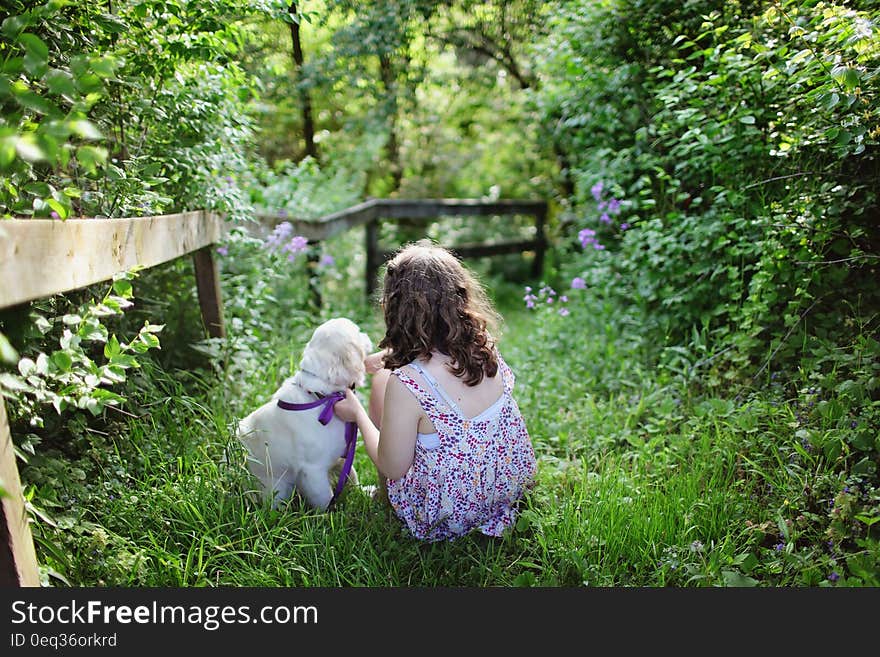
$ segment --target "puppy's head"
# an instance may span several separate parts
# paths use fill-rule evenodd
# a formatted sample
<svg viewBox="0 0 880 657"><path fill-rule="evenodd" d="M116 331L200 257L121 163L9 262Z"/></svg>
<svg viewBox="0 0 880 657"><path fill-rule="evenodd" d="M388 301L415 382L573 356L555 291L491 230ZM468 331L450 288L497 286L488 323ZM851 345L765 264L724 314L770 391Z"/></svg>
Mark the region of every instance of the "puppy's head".
<svg viewBox="0 0 880 657"><path fill-rule="evenodd" d="M301 385L314 392L326 394L364 384L365 378L364 360L372 348L372 343L367 335L361 331L356 324L346 318L337 318L326 321L316 328L303 353L298 374Z"/></svg>

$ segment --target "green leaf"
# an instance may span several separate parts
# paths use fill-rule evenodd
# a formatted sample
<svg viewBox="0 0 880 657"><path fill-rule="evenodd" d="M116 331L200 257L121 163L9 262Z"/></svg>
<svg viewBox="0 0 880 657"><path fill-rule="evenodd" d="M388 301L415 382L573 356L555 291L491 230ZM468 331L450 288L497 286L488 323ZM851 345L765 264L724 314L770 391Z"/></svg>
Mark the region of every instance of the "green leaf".
<svg viewBox="0 0 880 657"><path fill-rule="evenodd" d="M869 527L873 526L875 523L880 522L880 516L875 516L871 517L863 514L856 514L855 518Z"/></svg>
<svg viewBox="0 0 880 657"><path fill-rule="evenodd" d="M76 154L77 161L90 173L96 172L98 166L106 162L108 153L105 148L90 146L83 146L77 149Z"/></svg>
<svg viewBox="0 0 880 657"><path fill-rule="evenodd" d="M47 203L50 208L58 214L60 219L63 220L67 219L69 215L69 208L60 202L54 199L48 199Z"/></svg>
<svg viewBox="0 0 880 657"><path fill-rule="evenodd" d="M26 15L22 15L18 16L10 16L5 19L0 26L0 31L5 37L11 41L15 40L19 33L30 24L30 17Z"/></svg>
<svg viewBox="0 0 880 657"><path fill-rule="evenodd" d="M89 62L91 70L98 76L101 78L110 79L114 78L117 65L116 61L111 57L102 57L100 58L92 58Z"/></svg>
<svg viewBox="0 0 880 657"><path fill-rule="evenodd" d="M35 34L27 33L21 33L17 40L25 46L26 52L23 63L25 70L36 78L41 78L48 70L48 62L49 48L43 40Z"/></svg>
<svg viewBox="0 0 880 657"><path fill-rule="evenodd" d="M28 162L34 162L43 161L47 159L45 154L36 142L32 135L25 135L16 140L15 149L20 158Z"/></svg>
<svg viewBox="0 0 880 657"><path fill-rule="evenodd" d="M133 289L131 284L128 280L120 279L113 282L112 287L115 292L119 295L126 298L130 298L133 294Z"/></svg>
<svg viewBox="0 0 880 657"><path fill-rule="evenodd" d="M69 371L73 363L71 356L66 351L57 351L52 354L51 359L52 362L60 371L64 372Z"/></svg>
<svg viewBox="0 0 880 657"><path fill-rule="evenodd" d="M44 78L50 93L58 95L65 95L71 97L75 97L78 93L73 78L68 72L57 69L50 69Z"/></svg>
<svg viewBox="0 0 880 657"><path fill-rule="evenodd" d="M121 348L116 335L112 335L108 341L105 345L104 350L104 354L106 358L111 359L115 356L121 353Z"/></svg>
<svg viewBox="0 0 880 657"><path fill-rule="evenodd" d="M860 78L858 72L853 68L847 68L842 77L843 84L847 89L851 91L857 88L860 84Z"/></svg>
<svg viewBox="0 0 880 657"><path fill-rule="evenodd" d="M758 585L758 581L750 577L744 575L736 571L723 570L722 575L725 586L732 587L754 587Z"/></svg>
<svg viewBox="0 0 880 657"><path fill-rule="evenodd" d="M13 136L0 139L0 167L6 168L15 159L17 138Z"/></svg>
<svg viewBox="0 0 880 657"><path fill-rule="evenodd" d="M6 388L7 390L14 391L24 391L28 390L28 386L20 377L7 373L0 372L0 387Z"/></svg>
<svg viewBox="0 0 880 657"><path fill-rule="evenodd" d="M860 475L870 475L877 471L877 466L871 458L866 457L861 460L852 466L852 473Z"/></svg>
<svg viewBox="0 0 880 657"><path fill-rule="evenodd" d="M150 333L141 333L139 336L140 340L149 348L160 348L160 341L154 334Z"/></svg>
<svg viewBox="0 0 880 657"><path fill-rule="evenodd" d="M79 136L85 139L99 140L103 138L102 134L91 121L83 120L71 121L70 126L73 132Z"/></svg>
<svg viewBox="0 0 880 657"><path fill-rule="evenodd" d="M15 95L16 101L23 107L44 115L51 116L60 116L61 113L57 106L47 99L28 89L23 90L16 90Z"/></svg>
<svg viewBox="0 0 880 657"><path fill-rule="evenodd" d="M739 121L744 124L755 124L756 120L754 116L750 115L745 115L747 116L740 117Z"/></svg>
<svg viewBox="0 0 880 657"><path fill-rule="evenodd" d="M0 334L0 361L12 364L16 363L20 357L9 341L1 332Z"/></svg>

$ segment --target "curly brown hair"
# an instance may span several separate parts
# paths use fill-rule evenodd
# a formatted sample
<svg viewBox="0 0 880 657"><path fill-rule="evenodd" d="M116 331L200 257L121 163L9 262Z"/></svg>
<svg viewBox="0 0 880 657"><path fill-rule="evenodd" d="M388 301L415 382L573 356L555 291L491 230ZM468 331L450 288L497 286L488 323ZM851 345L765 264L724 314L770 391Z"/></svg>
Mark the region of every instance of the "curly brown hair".
<svg viewBox="0 0 880 657"><path fill-rule="evenodd" d="M383 293L381 300L387 332L378 347L386 349L383 366L390 369L400 368L418 358L429 361L434 350L451 357L450 371L470 387L479 384L485 376L491 378L497 373L498 363L495 350L500 319L476 277L450 252L444 248L424 240L404 247L386 264Z"/></svg>

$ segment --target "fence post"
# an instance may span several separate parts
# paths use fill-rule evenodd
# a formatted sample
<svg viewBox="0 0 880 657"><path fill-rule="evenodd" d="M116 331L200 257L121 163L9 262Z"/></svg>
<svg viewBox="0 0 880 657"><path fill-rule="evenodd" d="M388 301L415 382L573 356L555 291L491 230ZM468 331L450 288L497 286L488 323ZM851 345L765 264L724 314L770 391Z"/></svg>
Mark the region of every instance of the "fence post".
<svg viewBox="0 0 880 657"><path fill-rule="evenodd" d="M199 302L204 323L209 335L213 337L225 337L225 330L222 300L218 268L213 256L214 245L209 245L193 252L193 257Z"/></svg>
<svg viewBox="0 0 880 657"><path fill-rule="evenodd" d="M0 587L40 587L40 580L33 540L25 507L12 439L2 398L0 398L0 485L5 493L0 502Z"/></svg>
<svg viewBox="0 0 880 657"><path fill-rule="evenodd" d="M370 299L375 291L376 279L380 263L381 254L379 252L378 235L379 219L373 219L365 224L365 248L366 254L365 287L367 299Z"/></svg>
<svg viewBox="0 0 880 657"><path fill-rule="evenodd" d="M318 310L322 307L322 297L320 284L319 265L320 260L317 252L317 248L309 248L307 252L307 262L306 267L308 279L308 287L311 301ZM310 247L317 247L319 242L310 242Z"/></svg>
<svg viewBox="0 0 880 657"><path fill-rule="evenodd" d="M535 213L536 240L535 255L532 265L532 274L533 278L538 279L543 275L543 271L545 254L547 244L545 232L545 226L548 209L546 203Z"/></svg>

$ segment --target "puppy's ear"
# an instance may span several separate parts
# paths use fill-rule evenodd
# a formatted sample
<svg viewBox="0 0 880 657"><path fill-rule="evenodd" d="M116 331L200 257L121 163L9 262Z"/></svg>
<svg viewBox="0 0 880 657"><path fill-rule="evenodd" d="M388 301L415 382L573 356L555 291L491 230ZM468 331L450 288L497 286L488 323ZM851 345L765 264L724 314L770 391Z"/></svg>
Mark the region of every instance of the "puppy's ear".
<svg viewBox="0 0 880 657"><path fill-rule="evenodd" d="M364 358L371 353L373 348L372 342L367 334L363 332L360 332L360 336L364 352Z"/></svg>
<svg viewBox="0 0 880 657"><path fill-rule="evenodd" d="M360 334L357 340L350 341L343 350L343 369L348 373L349 381L359 387L364 386L366 373L364 360L368 352L362 339L359 337L364 334Z"/></svg>

